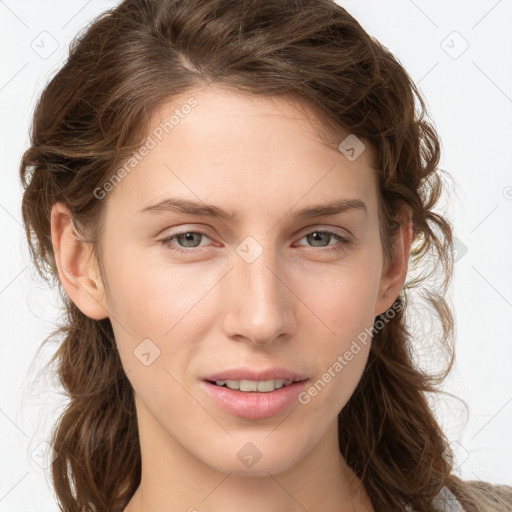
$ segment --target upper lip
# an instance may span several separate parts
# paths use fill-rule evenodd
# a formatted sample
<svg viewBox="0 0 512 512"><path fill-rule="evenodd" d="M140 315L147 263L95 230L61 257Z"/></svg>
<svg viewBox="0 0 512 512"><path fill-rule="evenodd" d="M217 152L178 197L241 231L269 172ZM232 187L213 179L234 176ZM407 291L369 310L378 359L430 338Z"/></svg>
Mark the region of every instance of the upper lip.
<svg viewBox="0 0 512 512"><path fill-rule="evenodd" d="M280 379L296 381L306 380L308 378L306 374L295 372L284 368L276 367L259 370L248 368L235 368L208 375L202 380L212 381L214 382L218 380L247 380L260 381Z"/></svg>

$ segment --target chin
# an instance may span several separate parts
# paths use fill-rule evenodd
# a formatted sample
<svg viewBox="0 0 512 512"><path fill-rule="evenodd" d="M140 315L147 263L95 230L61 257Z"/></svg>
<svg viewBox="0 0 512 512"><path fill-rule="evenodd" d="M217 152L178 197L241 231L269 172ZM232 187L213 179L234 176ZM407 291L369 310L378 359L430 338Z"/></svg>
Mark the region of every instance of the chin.
<svg viewBox="0 0 512 512"><path fill-rule="evenodd" d="M234 438L229 446L221 447L217 444L215 450L208 450L207 457L200 457L206 465L217 471L236 476L243 476L266 477L270 474L278 474L288 470L295 465L300 457L299 448L304 446L299 443L284 447L281 439L276 435L275 442L254 437L251 441L251 435L244 435L244 441ZM268 432L263 435L268 436Z"/></svg>

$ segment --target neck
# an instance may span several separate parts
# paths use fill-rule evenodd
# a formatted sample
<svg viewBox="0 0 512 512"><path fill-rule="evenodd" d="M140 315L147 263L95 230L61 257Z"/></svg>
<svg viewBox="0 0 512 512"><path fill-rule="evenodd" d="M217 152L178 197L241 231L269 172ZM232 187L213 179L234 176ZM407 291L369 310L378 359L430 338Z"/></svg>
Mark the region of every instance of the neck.
<svg viewBox="0 0 512 512"><path fill-rule="evenodd" d="M141 483L124 512L174 512L178 511L197 512L221 510L225 512L259 512L263 510L270 512L302 512L306 510L321 510L325 512L373 512L373 508L360 481L346 463L339 451L337 440L337 418L312 450L293 464L275 472L265 471L257 476L234 466L233 471L221 471L202 462L163 430L150 415L139 414L141 406L139 403L138 418L142 460Z"/></svg>

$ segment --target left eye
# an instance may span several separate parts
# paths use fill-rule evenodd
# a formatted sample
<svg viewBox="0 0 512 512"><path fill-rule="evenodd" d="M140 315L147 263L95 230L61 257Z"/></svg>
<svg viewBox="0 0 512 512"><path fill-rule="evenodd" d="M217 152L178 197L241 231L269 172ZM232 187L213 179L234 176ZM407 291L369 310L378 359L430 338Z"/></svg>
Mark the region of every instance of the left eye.
<svg viewBox="0 0 512 512"><path fill-rule="evenodd" d="M323 239L328 241L334 237L343 242L348 243L348 238L345 237L337 233L332 232L328 231L323 231L317 230L319 231L313 231L305 235L300 239L308 239L308 242L312 241L316 242L321 241L323 236ZM315 247L320 247L318 246L312 246ZM329 246L329 244L325 246ZM324 246L319 246L322 247Z"/></svg>
<svg viewBox="0 0 512 512"><path fill-rule="evenodd" d="M180 245L183 243L189 243L193 244L198 241L200 237L204 237L209 238L207 232L199 230L197 231L186 231L170 235L160 241L162 245L172 250L183 253L191 253L201 245ZM341 242L341 246L337 246L332 244L313 246L309 247L333 247L326 251L336 251L344 249L350 242L349 238L334 232L328 231L317 230L309 232L299 240L306 239L310 242L318 242L322 243L322 237L324 241L328 241L334 237ZM178 246L172 242L175 240L180 244Z"/></svg>

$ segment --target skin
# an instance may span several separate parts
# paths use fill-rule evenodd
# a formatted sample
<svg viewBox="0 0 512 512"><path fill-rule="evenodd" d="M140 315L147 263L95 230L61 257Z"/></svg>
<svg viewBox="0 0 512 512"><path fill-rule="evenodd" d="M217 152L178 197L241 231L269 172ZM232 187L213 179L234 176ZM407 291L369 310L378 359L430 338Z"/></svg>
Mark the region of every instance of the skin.
<svg viewBox="0 0 512 512"><path fill-rule="evenodd" d="M370 146L354 161L319 139L316 114L285 99L242 94L211 86L175 98L152 116L151 127L156 127L192 95L199 103L105 198L106 222L102 242L106 283L102 281L89 246L77 241L66 206L55 204L52 211L52 239L59 276L69 296L84 314L96 319L111 318L123 366L135 392L142 458L142 482L124 512L219 511L369 511L373 509L360 483L338 452L337 417L356 387L367 361L369 342L307 405L296 403L290 409L268 419L248 420L224 412L201 390L201 379L210 373L244 365L259 369L279 365L308 375L314 384L362 332L372 327L376 316L390 308L405 282L412 234L412 224L404 222L393 250L393 264L384 265L377 210L378 180L370 164ZM198 200L237 212L234 221L170 212L142 215L138 210L170 196ZM366 202L367 212L352 209L342 214L299 221L293 215L297 209L339 198L358 198ZM147 367L134 356L134 349L147 337L160 349L160 356ZM235 251L248 235L258 241L263 253L250 264ZM179 237L170 244L192 251L181 255L159 242L171 234L207 228L209 236ZM248 441L262 454L255 466L245 467L236 454ZM344 245L334 236L305 236L323 229L353 238L340 252L324 252L330 247Z"/></svg>

